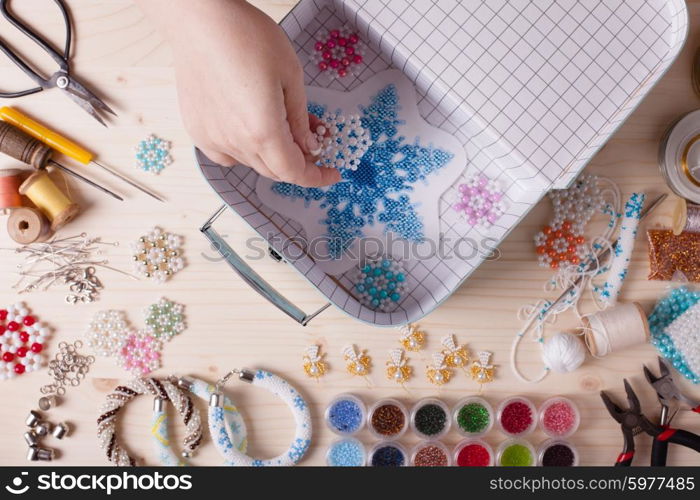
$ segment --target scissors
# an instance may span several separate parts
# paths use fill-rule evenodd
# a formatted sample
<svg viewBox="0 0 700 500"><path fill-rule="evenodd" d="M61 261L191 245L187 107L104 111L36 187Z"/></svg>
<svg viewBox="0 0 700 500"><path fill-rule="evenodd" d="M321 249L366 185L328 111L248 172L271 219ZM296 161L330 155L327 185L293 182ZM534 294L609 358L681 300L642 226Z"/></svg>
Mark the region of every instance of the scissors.
<svg viewBox="0 0 700 500"><path fill-rule="evenodd" d="M115 116L114 111L70 74L70 55L72 40L72 29L71 22L67 8L63 0L54 0L62 14L66 30L66 37L63 53L59 53L43 38L11 13L8 7L10 0L0 0L0 11L7 20L25 35L46 51L59 66L58 71L46 78L37 73L28 62L23 59L8 46L4 41L0 38L0 49L16 65L39 86L18 92L0 92L0 98L14 98L34 94L47 89L57 88L61 90L72 100L103 125L108 126L98 112L108 113Z"/></svg>

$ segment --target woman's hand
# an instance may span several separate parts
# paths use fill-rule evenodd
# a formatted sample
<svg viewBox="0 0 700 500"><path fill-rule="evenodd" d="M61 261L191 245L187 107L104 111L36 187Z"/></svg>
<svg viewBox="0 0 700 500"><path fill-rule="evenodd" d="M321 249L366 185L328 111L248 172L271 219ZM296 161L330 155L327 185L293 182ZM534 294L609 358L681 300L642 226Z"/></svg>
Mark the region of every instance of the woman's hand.
<svg viewBox="0 0 700 500"><path fill-rule="evenodd" d="M161 29L173 48L180 106L186 128L196 144L212 161L229 166L239 162L249 166L265 177L308 187L328 185L340 181L340 174L336 169L320 168L314 164L313 153L320 147L312 134L301 65L284 31L269 17L243 0L137 0L138 4Z"/></svg>

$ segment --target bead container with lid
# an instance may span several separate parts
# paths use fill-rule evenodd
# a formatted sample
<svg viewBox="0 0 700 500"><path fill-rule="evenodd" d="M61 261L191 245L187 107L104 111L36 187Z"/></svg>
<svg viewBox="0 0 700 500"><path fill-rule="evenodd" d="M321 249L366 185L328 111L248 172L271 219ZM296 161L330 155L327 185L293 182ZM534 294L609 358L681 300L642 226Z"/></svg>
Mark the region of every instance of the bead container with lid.
<svg viewBox="0 0 700 500"><path fill-rule="evenodd" d="M438 439L449 432L451 425L450 411L447 405L439 399L431 398L425 398L418 401L413 407L411 412L410 423L412 429L419 437L427 439Z"/></svg>
<svg viewBox="0 0 700 500"><path fill-rule="evenodd" d="M404 405L396 399L383 399L378 401L369 408L367 419L367 424L370 431L377 439L397 439L404 434L408 427L409 419L408 413Z"/></svg>

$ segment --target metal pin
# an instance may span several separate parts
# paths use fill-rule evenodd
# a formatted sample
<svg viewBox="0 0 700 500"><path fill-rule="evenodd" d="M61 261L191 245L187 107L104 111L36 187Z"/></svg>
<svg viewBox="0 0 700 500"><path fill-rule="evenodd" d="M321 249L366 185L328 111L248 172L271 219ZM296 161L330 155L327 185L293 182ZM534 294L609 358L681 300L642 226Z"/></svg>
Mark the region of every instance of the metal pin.
<svg viewBox="0 0 700 500"><path fill-rule="evenodd" d="M30 411L28 416L25 421L25 423L28 427L32 428L36 426L40 421L42 417L39 413L33 410L31 411Z"/></svg>
<svg viewBox="0 0 700 500"><path fill-rule="evenodd" d="M67 436L70 431L70 426L66 422L62 422L55 426L51 434L56 438L60 440Z"/></svg>
<svg viewBox="0 0 700 500"><path fill-rule="evenodd" d="M39 441L37 436L34 432L30 431L26 431L23 436L25 440L29 447L34 447L38 446Z"/></svg>

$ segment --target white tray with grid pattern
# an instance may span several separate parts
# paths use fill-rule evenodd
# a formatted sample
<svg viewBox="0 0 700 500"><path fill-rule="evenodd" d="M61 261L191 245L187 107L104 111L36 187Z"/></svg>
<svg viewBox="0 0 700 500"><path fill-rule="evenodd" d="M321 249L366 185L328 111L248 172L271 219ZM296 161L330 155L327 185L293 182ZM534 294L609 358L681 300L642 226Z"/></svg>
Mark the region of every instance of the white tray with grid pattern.
<svg viewBox="0 0 700 500"><path fill-rule="evenodd" d="M306 84L348 91L377 73L390 68L400 69L415 85L421 114L429 123L454 135L464 144L468 159L462 177L440 198L440 232L448 241L490 239L492 247L503 239L549 189L566 187L664 74L682 48L688 32L688 15L684 0L539 0L535 1L515 0L302 0L281 23L304 65ZM381 313L362 306L352 294L352 270L338 276L328 275L308 256L290 250L289 241L305 235L298 223L266 207L255 194L257 174L246 167L220 168L198 152L198 161L205 177L222 199L264 237L275 239L274 249L307 278L328 300L353 317L382 327L417 321L447 298L485 258L488 251L460 257L448 246L445 255L407 260L407 292L395 312ZM368 46L363 69L357 75L335 80L320 72L310 58L317 32L347 24L354 27ZM506 213L488 232L478 231L460 220L450 206L458 185L478 171L497 181L505 193Z"/></svg>

